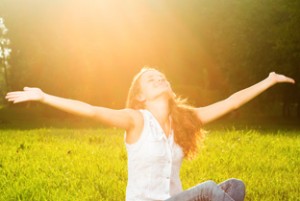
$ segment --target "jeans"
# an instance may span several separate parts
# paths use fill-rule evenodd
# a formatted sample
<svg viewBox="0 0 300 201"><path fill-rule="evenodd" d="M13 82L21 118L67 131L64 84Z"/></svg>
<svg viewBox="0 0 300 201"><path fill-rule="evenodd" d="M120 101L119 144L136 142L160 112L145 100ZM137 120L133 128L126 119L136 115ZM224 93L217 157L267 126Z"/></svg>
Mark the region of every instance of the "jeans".
<svg viewBox="0 0 300 201"><path fill-rule="evenodd" d="M229 179L219 184L217 184L213 181L207 181L199 184L168 199L165 201L243 201L245 196L245 187L244 183L240 180L236 179Z"/></svg>

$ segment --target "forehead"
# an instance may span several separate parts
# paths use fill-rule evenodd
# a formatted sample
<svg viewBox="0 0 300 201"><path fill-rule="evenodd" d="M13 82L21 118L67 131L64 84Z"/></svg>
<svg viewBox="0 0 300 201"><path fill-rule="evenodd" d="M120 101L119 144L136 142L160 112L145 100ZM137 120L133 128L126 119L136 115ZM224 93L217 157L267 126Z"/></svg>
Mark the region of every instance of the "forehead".
<svg viewBox="0 0 300 201"><path fill-rule="evenodd" d="M164 74L163 74L160 72L156 70L148 70L141 75L141 80L144 80L152 77L161 76L165 77Z"/></svg>

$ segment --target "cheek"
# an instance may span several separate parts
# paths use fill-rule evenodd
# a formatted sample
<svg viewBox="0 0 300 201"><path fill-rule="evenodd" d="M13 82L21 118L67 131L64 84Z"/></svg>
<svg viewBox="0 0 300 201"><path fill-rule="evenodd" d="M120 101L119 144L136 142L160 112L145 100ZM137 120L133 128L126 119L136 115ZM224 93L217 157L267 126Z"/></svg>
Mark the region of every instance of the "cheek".
<svg viewBox="0 0 300 201"><path fill-rule="evenodd" d="M147 86L148 85L143 85L141 88L140 95L144 100L148 98L150 95L151 97L151 91L152 93L151 87Z"/></svg>
<svg viewBox="0 0 300 201"><path fill-rule="evenodd" d="M146 88L144 93L146 97L152 98L150 97L154 96L152 95L155 94L155 88L154 88L150 86L151 87L148 87Z"/></svg>

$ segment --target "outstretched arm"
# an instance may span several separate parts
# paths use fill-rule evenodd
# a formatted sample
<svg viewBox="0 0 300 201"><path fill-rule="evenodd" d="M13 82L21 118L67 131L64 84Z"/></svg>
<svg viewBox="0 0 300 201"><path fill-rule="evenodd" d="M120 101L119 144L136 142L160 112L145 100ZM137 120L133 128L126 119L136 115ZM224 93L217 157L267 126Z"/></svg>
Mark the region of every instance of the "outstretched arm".
<svg viewBox="0 0 300 201"><path fill-rule="evenodd" d="M238 108L249 101L257 96L269 88L277 83L294 83L296 82L292 79L283 75L277 74L273 72L272 71L267 78L247 88L237 92L232 95L226 99L204 107L196 108L195 111L198 117L204 125L205 124L211 122L216 119Z"/></svg>
<svg viewBox="0 0 300 201"><path fill-rule="evenodd" d="M114 126L128 130L130 130L134 125L136 117L138 112L134 110L128 109L116 110L103 107L97 107L80 101L53 96L45 93L39 88L33 88L25 87L23 91L10 92L6 95L6 99L14 103L18 103L28 101L37 101L51 106L64 111L74 114L95 119L112 126Z"/></svg>

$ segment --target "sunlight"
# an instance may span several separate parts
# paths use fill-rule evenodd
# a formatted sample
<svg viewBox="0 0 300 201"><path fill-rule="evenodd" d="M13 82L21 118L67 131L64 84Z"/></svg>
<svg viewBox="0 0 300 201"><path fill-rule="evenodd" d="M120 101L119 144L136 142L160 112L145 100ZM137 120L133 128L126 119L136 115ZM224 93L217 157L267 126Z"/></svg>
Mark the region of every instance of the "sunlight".
<svg viewBox="0 0 300 201"><path fill-rule="evenodd" d="M215 60L210 56L202 42L203 39L183 20L181 15L176 10L166 3L162 2L154 4L146 2L106 1L99 1L92 6L80 1L72 2L72 6L66 6L60 12L56 18L58 25L53 26L62 28L59 32L64 34L58 39L64 48L66 53L69 70L76 71L80 82L86 87L85 97L92 96L93 86L96 82L98 76L101 80L100 84L108 84L111 90L110 94L113 94L118 86L114 81L121 83L126 81L127 83L138 70L140 68L146 65L155 66L170 69L176 79L180 82L190 84L200 83L202 87L209 86L210 79L215 79L219 83L224 83L222 75ZM208 68L213 77L199 80L199 76L191 77L192 72L195 68L199 68L200 64L205 72ZM182 86L176 87L182 91L187 90ZM106 94L106 97L113 96ZM116 85L113 89L112 85Z"/></svg>
<svg viewBox="0 0 300 201"><path fill-rule="evenodd" d="M72 96L79 97L85 100L100 99L105 102L113 102L118 89L125 98L132 76L144 66L156 66L165 71L169 79L174 82L179 93L186 91L186 86L191 90L190 86L195 85L205 89L212 86L211 81L217 85L226 86L217 62L208 49L206 38L199 34L199 28L189 21L193 15L188 15L188 10L181 9L179 4L174 2L130 1L112 0L114 1L99 1L91 3L84 1L63 2L55 11L55 16L51 9L51 3L47 3L49 8L45 9L39 26L33 26L35 33L39 34L30 36L39 38L32 49L28 46L24 52L30 60L31 69L36 74L51 72L57 79L63 80L65 88L61 88L58 83L52 83L52 88L60 88L67 93L71 90L67 86L78 86L83 88L71 92ZM209 25L201 22L201 29L206 29ZM44 60L48 63L41 69L40 65ZM195 94L199 93L197 88L193 88ZM100 92L95 95L94 91ZM44 79L43 83L48 82Z"/></svg>

